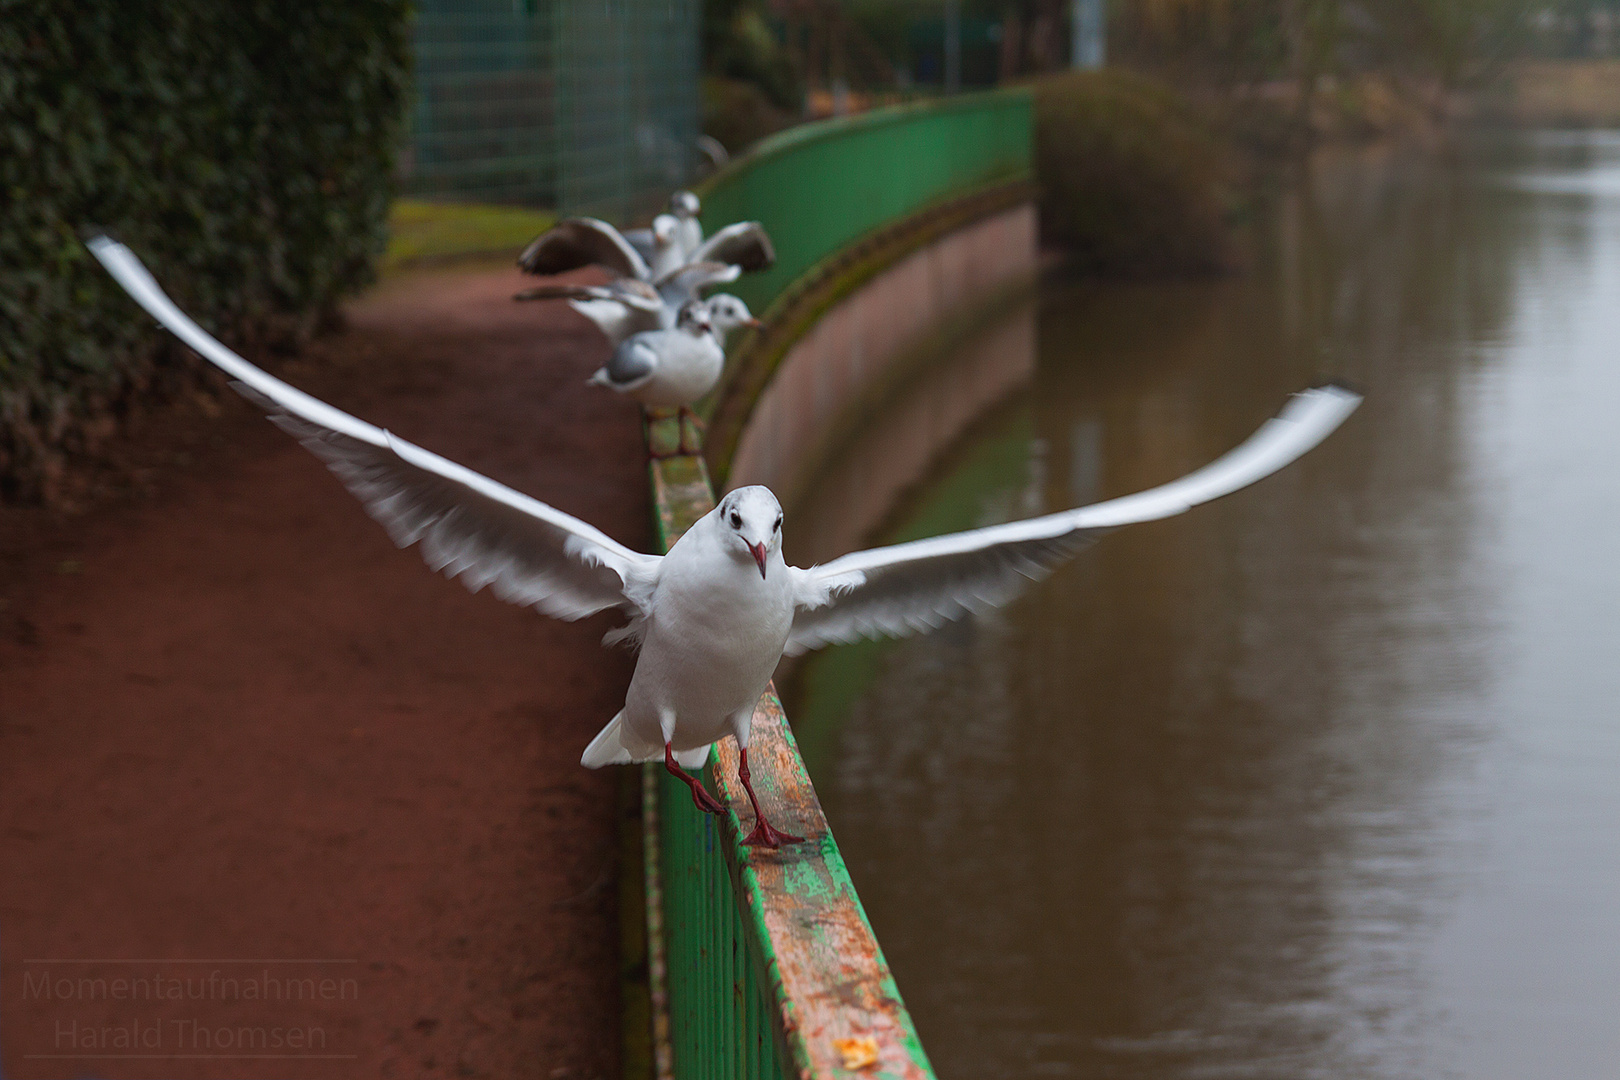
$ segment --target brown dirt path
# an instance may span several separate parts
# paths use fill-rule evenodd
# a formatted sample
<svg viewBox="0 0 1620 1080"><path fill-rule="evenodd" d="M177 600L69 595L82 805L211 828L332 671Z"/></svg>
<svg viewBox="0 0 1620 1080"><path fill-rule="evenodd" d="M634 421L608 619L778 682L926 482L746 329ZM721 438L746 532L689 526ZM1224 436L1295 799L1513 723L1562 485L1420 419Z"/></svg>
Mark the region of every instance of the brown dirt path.
<svg viewBox="0 0 1620 1080"><path fill-rule="evenodd" d="M415 551L400 552L316 460L226 391L213 418L169 418L129 441L131 494L71 518L11 509L0 524L0 1048L6 1077L608 1077L619 1069L614 775L581 769L580 749L621 704L630 658L598 647L606 618L562 625L427 573ZM511 304L516 273L486 269L418 275L391 283L352 309L350 327L280 373L350 411L591 521L633 547L647 544L645 475L634 407L582 385L606 347L582 319L558 307Z"/></svg>

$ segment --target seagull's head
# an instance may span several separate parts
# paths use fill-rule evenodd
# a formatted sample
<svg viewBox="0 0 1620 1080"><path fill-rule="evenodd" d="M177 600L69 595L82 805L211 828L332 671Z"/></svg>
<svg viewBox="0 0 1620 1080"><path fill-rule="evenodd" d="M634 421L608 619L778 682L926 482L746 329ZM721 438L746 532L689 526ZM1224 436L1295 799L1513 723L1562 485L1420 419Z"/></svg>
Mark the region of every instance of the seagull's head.
<svg viewBox="0 0 1620 1080"><path fill-rule="evenodd" d="M715 511L724 547L740 559L750 559L757 565L761 578L765 580L769 555L780 550L782 530L782 509L776 497L768 488L756 485L737 489L727 494Z"/></svg>
<svg viewBox="0 0 1620 1080"><path fill-rule="evenodd" d="M696 218L700 211L700 203L698 197L690 191L681 190L673 193L669 200L669 213L677 218L684 219Z"/></svg>
<svg viewBox="0 0 1620 1080"><path fill-rule="evenodd" d="M701 301L690 301L682 306L677 315L676 327L696 336L712 333L716 329L708 303Z"/></svg>
<svg viewBox="0 0 1620 1080"><path fill-rule="evenodd" d="M666 213L657 215L653 220L651 226L651 231L655 244L660 247L665 247L675 242L679 223L676 217Z"/></svg>
<svg viewBox="0 0 1620 1080"><path fill-rule="evenodd" d="M712 326L722 337L731 330L741 327L757 327L761 325L759 320L753 316L745 303L738 297L728 294L718 294L705 301Z"/></svg>

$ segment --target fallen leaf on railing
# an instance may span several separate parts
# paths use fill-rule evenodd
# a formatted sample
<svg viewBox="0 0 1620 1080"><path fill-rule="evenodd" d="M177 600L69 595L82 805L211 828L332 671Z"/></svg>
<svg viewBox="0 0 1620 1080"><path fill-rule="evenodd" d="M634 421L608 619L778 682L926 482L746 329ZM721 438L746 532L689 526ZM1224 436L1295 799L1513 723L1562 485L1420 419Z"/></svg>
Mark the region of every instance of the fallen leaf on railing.
<svg viewBox="0 0 1620 1080"><path fill-rule="evenodd" d="M878 1062L878 1045L876 1039L870 1036L838 1039L833 1040L833 1044L842 1056L843 1069L853 1071L875 1066Z"/></svg>

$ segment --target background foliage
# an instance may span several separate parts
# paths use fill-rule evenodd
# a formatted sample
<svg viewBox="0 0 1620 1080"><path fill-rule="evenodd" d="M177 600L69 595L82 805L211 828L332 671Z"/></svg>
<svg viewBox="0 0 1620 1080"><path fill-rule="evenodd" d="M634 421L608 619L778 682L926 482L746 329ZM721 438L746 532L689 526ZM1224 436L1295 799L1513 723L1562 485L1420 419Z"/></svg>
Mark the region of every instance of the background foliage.
<svg viewBox="0 0 1620 1080"><path fill-rule="evenodd" d="M48 494L66 454L93 449L116 428L119 415L188 366L90 258L80 242L81 229L99 224L130 244L199 321L235 341L272 345L303 337L342 294L366 284L386 240L385 224L409 85L409 0L217 0L0 0L0 498Z"/></svg>
<svg viewBox="0 0 1620 1080"><path fill-rule="evenodd" d="M1208 273L1226 268L1231 257L1228 240L1228 184L1232 171L1228 147L1212 135L1201 118L1169 87L1124 70L1078 71L1045 77L1035 83L1035 163L1041 191L1040 216L1043 240L1069 250L1074 268L1087 272L1128 277Z"/></svg>

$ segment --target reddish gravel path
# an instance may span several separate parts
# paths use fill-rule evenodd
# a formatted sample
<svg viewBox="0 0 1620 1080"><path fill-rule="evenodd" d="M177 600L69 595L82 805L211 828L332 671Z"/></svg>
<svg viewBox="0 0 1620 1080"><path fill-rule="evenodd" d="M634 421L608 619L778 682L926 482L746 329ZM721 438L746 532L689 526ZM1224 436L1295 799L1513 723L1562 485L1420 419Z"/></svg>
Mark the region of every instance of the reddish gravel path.
<svg viewBox="0 0 1620 1080"><path fill-rule="evenodd" d="M565 626L427 573L415 552L400 552L310 455L227 393L217 418L173 418L129 442L128 494L72 518L1 509L0 540L0 1045L6 1077L608 1077L619 1069L613 775L579 768L580 749L620 704L630 661L597 645L607 619ZM281 374L338 405L595 523L633 547L647 544L645 475L634 408L582 385L606 347L572 312L511 303L515 272L466 269L398 280L352 309L351 326ZM316 1053L328 1059L241 1056Z"/></svg>

